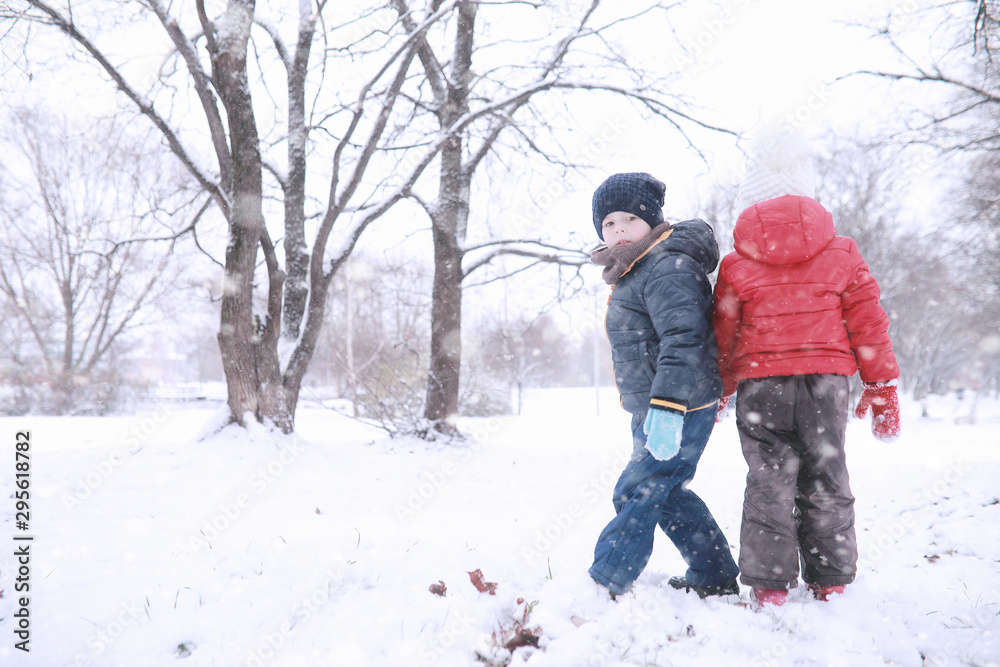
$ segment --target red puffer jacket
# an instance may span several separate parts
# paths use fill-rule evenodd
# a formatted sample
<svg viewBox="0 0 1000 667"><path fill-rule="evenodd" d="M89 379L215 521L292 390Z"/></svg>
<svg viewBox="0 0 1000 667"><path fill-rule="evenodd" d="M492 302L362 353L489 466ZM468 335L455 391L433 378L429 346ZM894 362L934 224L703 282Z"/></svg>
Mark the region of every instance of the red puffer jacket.
<svg viewBox="0 0 1000 667"><path fill-rule="evenodd" d="M821 373L852 375L859 370L863 382L881 382L898 378L899 371L888 334L888 316L879 304L880 291L853 239L837 236L831 214L814 199L790 195L755 204L742 212L734 228L735 250L721 261L716 289L713 319L725 397L734 393L740 380L749 378Z"/></svg>

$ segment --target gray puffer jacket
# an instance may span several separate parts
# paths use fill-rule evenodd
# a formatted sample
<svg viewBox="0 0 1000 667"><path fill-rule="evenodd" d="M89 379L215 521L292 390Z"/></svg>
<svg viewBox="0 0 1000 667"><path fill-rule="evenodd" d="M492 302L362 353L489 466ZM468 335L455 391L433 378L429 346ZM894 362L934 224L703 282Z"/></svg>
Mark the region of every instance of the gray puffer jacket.
<svg viewBox="0 0 1000 667"><path fill-rule="evenodd" d="M621 275L615 280L607 311L606 330L612 349L615 378L623 408L634 414L645 413L650 406L681 413L710 406L721 397L722 385L716 359L716 343L711 323L713 300L709 276L719 261L718 245L712 230L703 220L690 220L677 223L664 230L659 226L652 232L648 247L630 264L622 268ZM610 281L607 269L604 278Z"/></svg>

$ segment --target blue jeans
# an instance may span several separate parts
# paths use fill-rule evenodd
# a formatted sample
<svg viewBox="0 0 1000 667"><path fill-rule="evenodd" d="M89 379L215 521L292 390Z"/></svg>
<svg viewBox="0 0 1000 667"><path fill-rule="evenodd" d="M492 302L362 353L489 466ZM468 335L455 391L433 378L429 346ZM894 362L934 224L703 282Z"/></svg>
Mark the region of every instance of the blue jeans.
<svg viewBox="0 0 1000 667"><path fill-rule="evenodd" d="M677 548L688 567L685 578L695 586L720 586L735 580L738 570L725 537L705 504L687 485L694 477L697 465L714 427L716 411L708 407L685 415L680 452L670 460L658 461L644 449L645 435L641 428L646 414L633 414L632 426L635 451L615 487L613 500L617 515L603 530L596 545L594 562L589 571L592 578L616 594L627 592L647 564L652 551L655 527L659 525Z"/></svg>

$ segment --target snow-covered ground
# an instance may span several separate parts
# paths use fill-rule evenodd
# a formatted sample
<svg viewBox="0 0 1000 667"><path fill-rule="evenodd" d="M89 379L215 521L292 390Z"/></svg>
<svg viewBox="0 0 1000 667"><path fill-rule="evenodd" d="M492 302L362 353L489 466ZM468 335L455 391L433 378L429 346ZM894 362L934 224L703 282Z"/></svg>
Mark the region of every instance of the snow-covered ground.
<svg viewBox="0 0 1000 667"><path fill-rule="evenodd" d="M203 666L463 666L492 664L569 667L597 665L998 665L1000 657L1000 403L983 398L975 424L967 421L971 397L932 400L927 418L917 405L904 401L903 438L890 445L872 439L867 422L850 421L848 457L857 504L860 569L858 581L830 603L815 602L797 588L783 609L755 611L747 596L702 600L667 587L666 579L685 569L671 544L659 534L653 558L631 593L613 602L587 577L594 541L613 512L609 494L629 452L628 420L608 391L596 416L593 390L534 392L522 417L466 420L464 445L386 439L380 431L319 408L300 408L297 436L283 437L260 427L214 431L219 411L170 405L130 418L0 418L0 661L2 665ZM736 550L745 469L732 415L716 429L692 486L706 499ZM15 433L30 429L30 517L28 531L15 530ZM517 621L539 638L539 648L524 646L509 654L492 640L507 641ZM496 594L476 590L469 573L479 569ZM18 649L18 626L27 624L29 654ZM29 544L26 571L15 551ZM428 589L443 581L443 597Z"/></svg>

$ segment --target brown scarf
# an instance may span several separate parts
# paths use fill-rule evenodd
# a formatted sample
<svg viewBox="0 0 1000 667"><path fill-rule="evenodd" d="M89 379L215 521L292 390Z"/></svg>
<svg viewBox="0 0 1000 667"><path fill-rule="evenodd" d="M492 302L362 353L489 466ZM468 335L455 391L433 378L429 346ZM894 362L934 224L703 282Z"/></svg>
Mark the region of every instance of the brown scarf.
<svg viewBox="0 0 1000 667"><path fill-rule="evenodd" d="M591 254L591 262L605 267L602 273L603 278L607 284L614 285L633 265L639 258L661 239L661 235L670 231L671 223L664 222L652 229L650 233L640 241L610 248L606 246L601 246Z"/></svg>

